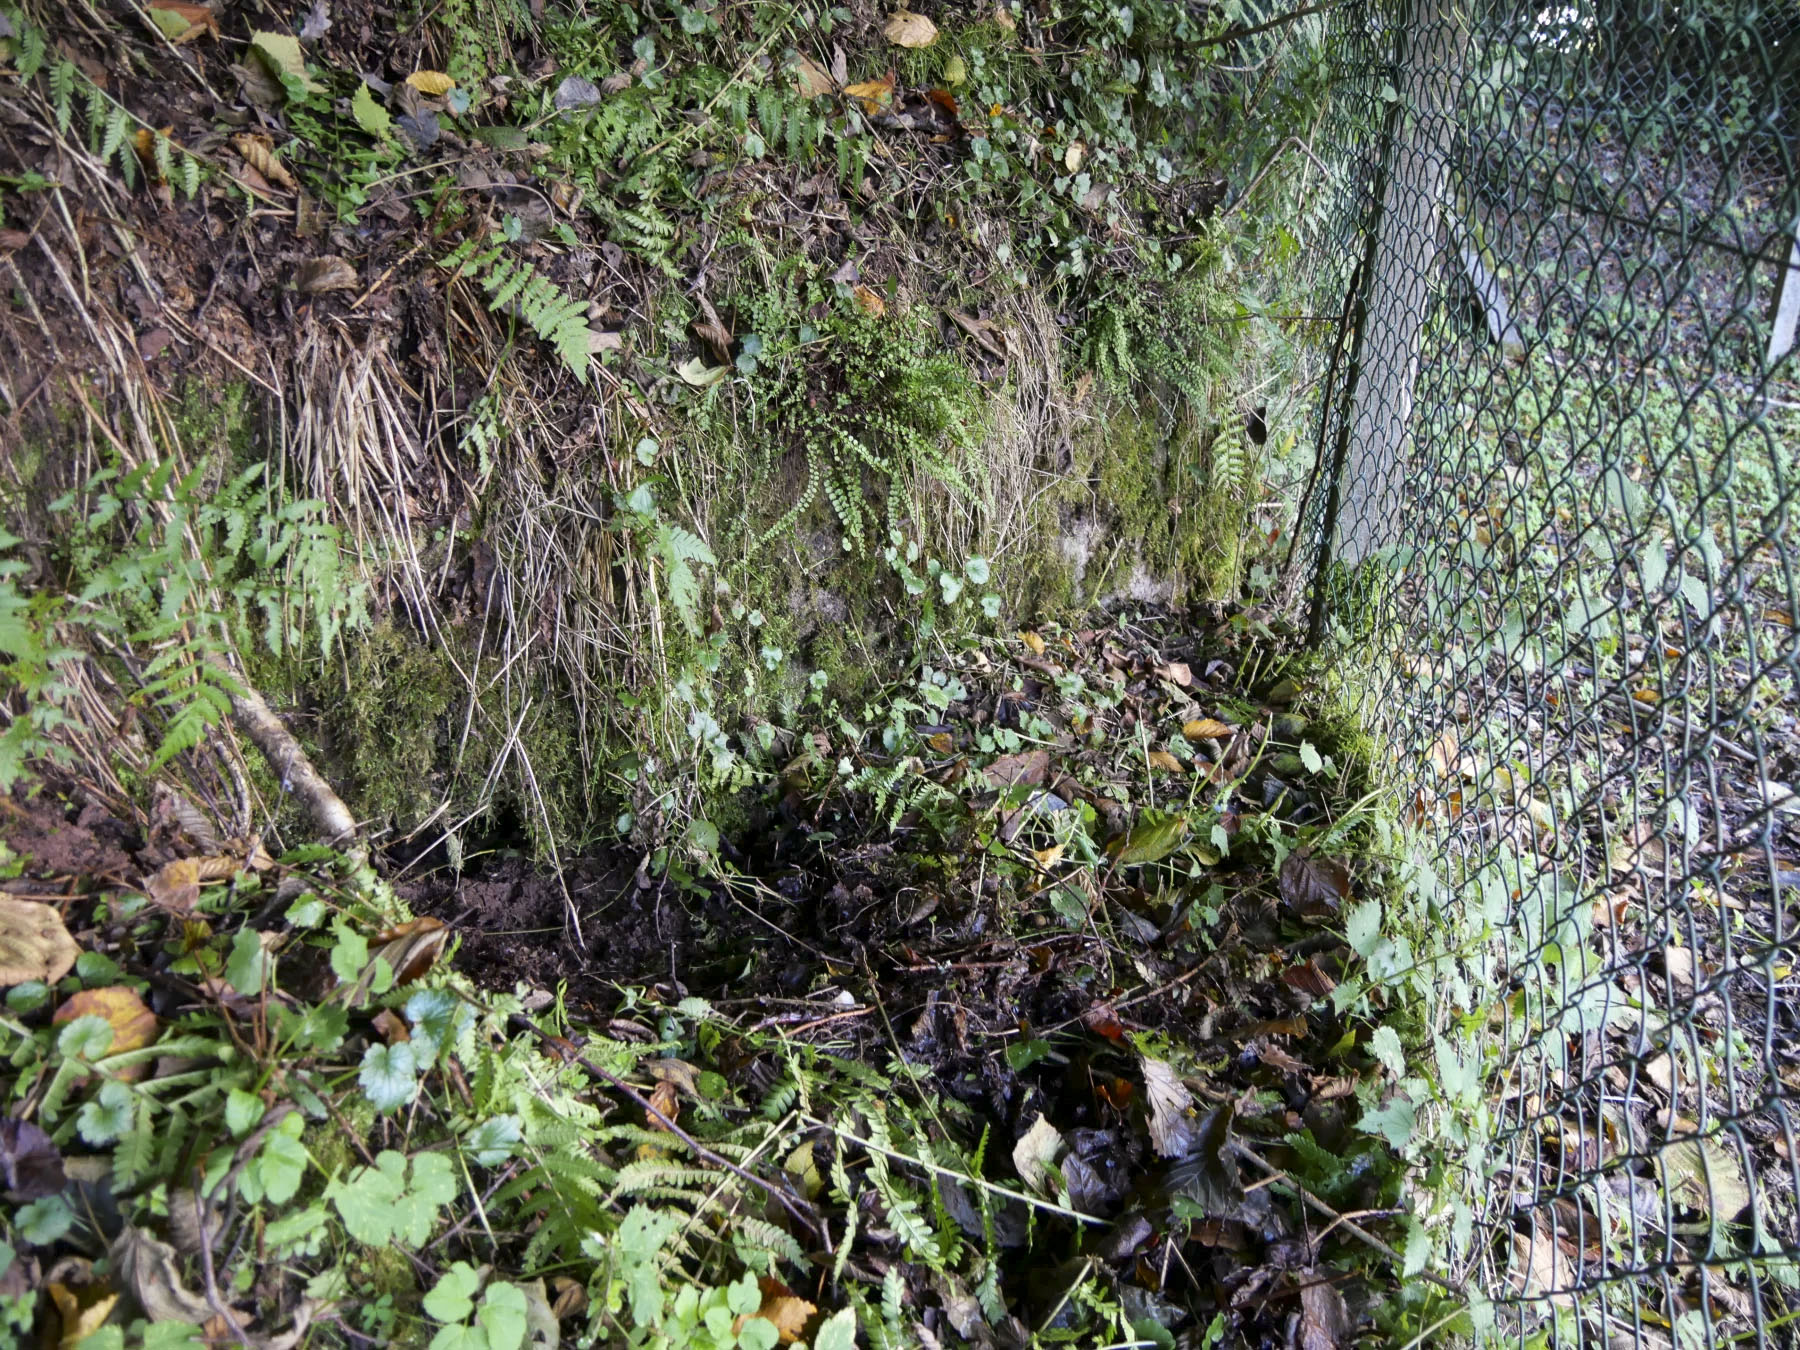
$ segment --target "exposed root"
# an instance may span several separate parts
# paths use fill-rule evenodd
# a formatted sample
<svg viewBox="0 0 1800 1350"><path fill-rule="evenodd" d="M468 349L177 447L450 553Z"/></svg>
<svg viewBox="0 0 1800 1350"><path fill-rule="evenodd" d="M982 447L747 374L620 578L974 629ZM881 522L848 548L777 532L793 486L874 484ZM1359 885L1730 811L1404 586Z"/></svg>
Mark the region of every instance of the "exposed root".
<svg viewBox="0 0 1800 1350"><path fill-rule="evenodd" d="M277 774L283 790L293 793L306 808L324 842L339 846L354 838L357 831L355 818L258 692L240 683L240 692L232 698L235 723L257 746Z"/></svg>

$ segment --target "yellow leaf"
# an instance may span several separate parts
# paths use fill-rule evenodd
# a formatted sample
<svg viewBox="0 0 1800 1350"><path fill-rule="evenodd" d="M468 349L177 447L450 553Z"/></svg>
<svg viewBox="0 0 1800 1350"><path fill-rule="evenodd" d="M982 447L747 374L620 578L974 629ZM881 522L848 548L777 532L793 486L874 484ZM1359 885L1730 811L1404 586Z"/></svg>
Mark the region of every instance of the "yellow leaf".
<svg viewBox="0 0 1800 1350"><path fill-rule="evenodd" d="M890 43L904 48L915 49L927 47L935 41L938 31L934 23L927 17L910 11L902 10L891 15L884 26L883 32Z"/></svg>
<svg viewBox="0 0 1800 1350"><path fill-rule="evenodd" d="M158 1034L158 1020L136 992L121 985L79 991L70 997L53 1014L53 1023L59 1025L84 1016L100 1016L113 1029L113 1039L108 1054L115 1054L141 1048L152 1043Z"/></svg>
<svg viewBox="0 0 1800 1350"><path fill-rule="evenodd" d="M455 80L444 72L432 70L419 70L407 75L405 82L419 92L428 96L441 96L455 88Z"/></svg>
<svg viewBox="0 0 1800 1350"><path fill-rule="evenodd" d="M763 1302L756 1315L774 1323L781 1343L791 1343L799 1339L809 1318L817 1311L816 1305L785 1290L771 1279L765 1286Z"/></svg>
<svg viewBox="0 0 1800 1350"><path fill-rule="evenodd" d="M1036 656L1043 656L1046 650L1046 644L1040 635L1034 632L1024 632L1019 635L1022 643Z"/></svg>
<svg viewBox="0 0 1800 1350"><path fill-rule="evenodd" d="M813 1200L823 1189L823 1179L819 1171L813 1149L812 1141L808 1140L799 1145L784 1162L784 1169L797 1183L806 1199Z"/></svg>
<svg viewBox="0 0 1800 1350"><path fill-rule="evenodd" d="M1087 147L1083 141L1076 140L1071 142L1064 154L1063 161L1066 171L1071 174L1078 172L1085 158Z"/></svg>
<svg viewBox="0 0 1800 1350"><path fill-rule="evenodd" d="M895 90L895 79L891 74L881 79L865 81L846 86L844 93L860 101L864 111L870 114L878 113L891 104Z"/></svg>
<svg viewBox="0 0 1800 1350"><path fill-rule="evenodd" d="M1229 724L1213 718L1200 718L1186 722L1183 727L1183 734L1190 742L1205 739L1227 739L1237 730Z"/></svg>
<svg viewBox="0 0 1800 1350"><path fill-rule="evenodd" d="M60 1348L72 1348L99 1329L105 1322L119 1298L118 1293L108 1293L83 1308L80 1298L63 1284L53 1282L48 1287L53 1301L56 1305L61 1324Z"/></svg>
<svg viewBox="0 0 1800 1350"><path fill-rule="evenodd" d="M1060 843L1042 850L1034 851L1033 856L1038 865L1047 870L1057 865L1062 859L1066 847Z"/></svg>
<svg viewBox="0 0 1800 1350"><path fill-rule="evenodd" d="M73 968L80 950L68 933L58 910L49 905L0 893L0 988L32 981L54 984Z"/></svg>

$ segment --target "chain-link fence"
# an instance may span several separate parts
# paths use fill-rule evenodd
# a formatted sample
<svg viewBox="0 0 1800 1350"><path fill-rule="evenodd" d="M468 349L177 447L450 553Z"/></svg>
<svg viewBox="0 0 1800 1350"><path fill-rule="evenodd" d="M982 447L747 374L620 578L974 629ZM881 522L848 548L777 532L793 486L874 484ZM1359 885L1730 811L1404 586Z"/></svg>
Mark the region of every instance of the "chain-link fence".
<svg viewBox="0 0 1800 1350"><path fill-rule="evenodd" d="M1457 923L1491 938L1485 1044L1498 1049L1484 1107L1464 1121L1483 1202L1467 1282L1500 1304L1500 1330L1522 1343L1661 1346L1800 1345L1796 1135L1800 1130L1800 741L1794 683L1800 670L1800 359L1790 353L1800 302L1800 6L1751 0L1582 0L1562 6L1399 0L1335 11L1344 220L1345 328L1321 407L1320 480L1310 511L1312 632L1370 653L1373 721L1388 743ZM1480 992L1446 988L1438 1019L1447 1028L1480 1009Z"/></svg>

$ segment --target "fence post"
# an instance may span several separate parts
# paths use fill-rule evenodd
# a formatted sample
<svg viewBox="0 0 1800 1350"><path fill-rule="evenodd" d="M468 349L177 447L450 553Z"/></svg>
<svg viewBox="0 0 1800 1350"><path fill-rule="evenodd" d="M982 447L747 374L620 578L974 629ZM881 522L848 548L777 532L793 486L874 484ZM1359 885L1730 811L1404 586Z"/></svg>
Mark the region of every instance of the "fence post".
<svg viewBox="0 0 1800 1350"><path fill-rule="evenodd" d="M1795 347L1796 329L1800 324L1800 220L1796 220L1790 239L1789 256L1779 282L1767 355L1767 365L1771 369Z"/></svg>
<svg viewBox="0 0 1800 1350"><path fill-rule="evenodd" d="M1377 221L1349 420L1349 437L1334 551L1337 559L1352 567L1397 541L1405 471L1404 446L1410 422L1422 335L1440 243L1439 216L1452 146L1467 24L1461 0L1412 0L1405 4L1398 72L1400 106L1394 121Z"/></svg>

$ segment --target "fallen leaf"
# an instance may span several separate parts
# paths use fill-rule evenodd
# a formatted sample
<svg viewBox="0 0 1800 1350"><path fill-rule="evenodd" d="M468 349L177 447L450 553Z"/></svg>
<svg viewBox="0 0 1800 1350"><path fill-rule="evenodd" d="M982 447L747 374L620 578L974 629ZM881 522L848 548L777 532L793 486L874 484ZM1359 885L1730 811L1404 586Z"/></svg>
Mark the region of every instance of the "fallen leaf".
<svg viewBox="0 0 1800 1350"><path fill-rule="evenodd" d="M602 91L591 81L579 76L572 75L564 78L559 84L553 96L553 106L560 111L592 107L600 103L603 97Z"/></svg>
<svg viewBox="0 0 1800 1350"><path fill-rule="evenodd" d="M1012 1157L1018 1174L1030 1188L1042 1194L1048 1194L1050 1182L1048 1167L1053 1164L1063 1144L1063 1138L1041 1111L1028 1130L1014 1145Z"/></svg>
<svg viewBox="0 0 1800 1350"><path fill-rule="evenodd" d="M809 1318L817 1311L816 1305L796 1295L776 1280L764 1275L759 1281L763 1294L762 1304L755 1316L763 1318L775 1324L780 1343L791 1343L799 1339Z"/></svg>
<svg viewBox="0 0 1800 1350"><path fill-rule="evenodd" d="M255 170L269 183L291 192L298 190L298 184L281 160L275 155L271 144L265 137L249 134L240 134L232 137L231 144L248 165Z"/></svg>
<svg viewBox="0 0 1800 1350"><path fill-rule="evenodd" d="M1153 750L1148 753L1147 759L1151 767L1167 772L1178 773L1185 773L1185 767L1182 762L1165 750Z"/></svg>
<svg viewBox="0 0 1800 1350"><path fill-rule="evenodd" d="M1671 982L1690 990L1695 986L1695 956L1692 948L1668 944L1663 949L1664 966Z"/></svg>
<svg viewBox="0 0 1800 1350"><path fill-rule="evenodd" d="M925 96L927 102L943 112L950 123L954 124L959 116L959 107L953 95L943 88L934 88L926 91Z"/></svg>
<svg viewBox="0 0 1800 1350"><path fill-rule="evenodd" d="M149 8L149 17L163 35L176 45L182 45L209 33L216 38L219 34L219 26L212 10L201 4L185 3L181 0L162 0Z"/></svg>
<svg viewBox="0 0 1800 1350"><path fill-rule="evenodd" d="M1021 641L1032 654L1040 657L1044 655L1047 649L1044 639L1035 632L1022 632L1019 636Z"/></svg>
<svg viewBox="0 0 1800 1350"><path fill-rule="evenodd" d="M1190 666L1184 662L1170 662L1154 668L1158 677L1172 682L1183 688L1191 686L1193 677Z"/></svg>
<svg viewBox="0 0 1800 1350"><path fill-rule="evenodd" d="M68 933L59 912L50 905L0 892L0 987L8 987L30 981L54 984L73 968L80 950Z"/></svg>
<svg viewBox="0 0 1800 1350"><path fill-rule="evenodd" d="M805 1199L812 1200L823 1190L824 1180L820 1172L812 1141L808 1139L797 1146L784 1162L784 1171L797 1182Z"/></svg>
<svg viewBox="0 0 1800 1350"><path fill-rule="evenodd" d="M707 388L719 384L729 375L731 368L728 364L710 368L697 356L685 362L676 368L676 374L686 383L694 387Z"/></svg>
<svg viewBox="0 0 1800 1350"><path fill-rule="evenodd" d="M1167 1061L1143 1056L1141 1063L1151 1115L1149 1128L1152 1144L1160 1156L1167 1158L1182 1158L1191 1152L1198 1132L1198 1124L1190 1113L1194 1098Z"/></svg>
<svg viewBox="0 0 1800 1350"><path fill-rule="evenodd" d="M252 34L250 45L273 75L293 80L308 93L321 92L322 87L308 75L303 52L295 35L257 31Z"/></svg>
<svg viewBox="0 0 1800 1350"><path fill-rule="evenodd" d="M831 93L836 87L836 83L827 72L808 56L800 55L795 61L794 72L798 91L803 97L812 98Z"/></svg>
<svg viewBox="0 0 1800 1350"><path fill-rule="evenodd" d="M1116 1044L1123 1044L1126 1033L1114 1010L1104 1005L1096 1005L1083 1014L1083 1023L1090 1030L1106 1038Z"/></svg>
<svg viewBox="0 0 1800 1350"><path fill-rule="evenodd" d="M1283 970L1281 977L1282 981L1304 995L1315 1000L1329 996L1335 988L1335 981L1318 963L1317 958L1309 958L1306 962Z"/></svg>
<svg viewBox="0 0 1800 1350"><path fill-rule="evenodd" d="M294 288L303 294L316 294L338 290L352 289L358 286L359 278L354 268L342 257L335 255L323 255L303 261L294 273Z"/></svg>
<svg viewBox="0 0 1800 1350"><path fill-rule="evenodd" d="M422 978L435 963L449 939L450 931L441 919L430 916L422 916L379 932L375 940L382 945L376 955L387 962L394 973L394 987L399 987Z"/></svg>
<svg viewBox="0 0 1800 1350"><path fill-rule="evenodd" d="M691 1096L698 1096L698 1082L700 1070L693 1064L680 1059L660 1057L644 1061L641 1066L660 1083L668 1083Z"/></svg>
<svg viewBox="0 0 1800 1350"><path fill-rule="evenodd" d="M71 1350L101 1328L121 1296L115 1292L102 1293L84 1306L83 1299L61 1282L50 1282L48 1289L57 1311L61 1329L58 1350ZM85 1287L82 1294L90 1296L105 1286L94 1285Z"/></svg>
<svg viewBox="0 0 1800 1350"><path fill-rule="evenodd" d="M858 284L852 288L852 297L857 306L872 317L881 318L886 314L886 303L878 293L866 285Z"/></svg>
<svg viewBox="0 0 1800 1350"><path fill-rule="evenodd" d="M130 1292L151 1322L174 1322L203 1323L213 1316L213 1309L204 1296L187 1288L183 1282L180 1258L175 1248L128 1223L107 1251L115 1280Z"/></svg>
<svg viewBox="0 0 1800 1350"><path fill-rule="evenodd" d="M1167 857L1180 847L1187 835L1187 818L1185 813L1140 820L1131 830L1108 846L1118 866L1135 866L1155 862Z"/></svg>
<svg viewBox="0 0 1800 1350"><path fill-rule="evenodd" d="M1302 914L1333 913L1352 893L1352 878L1344 864L1334 859L1310 856L1297 850L1288 856L1279 873L1279 888L1282 899Z"/></svg>
<svg viewBox="0 0 1800 1350"><path fill-rule="evenodd" d="M1007 356L1006 349L997 334L1004 338L1004 332L990 320L976 318L954 310L945 310L946 316L990 354L1003 359Z"/></svg>
<svg viewBox="0 0 1800 1350"><path fill-rule="evenodd" d="M1181 1193L1198 1203L1208 1217L1218 1219L1232 1218L1244 1203L1245 1195L1230 1148L1233 1107L1227 1105L1209 1110L1200 1120L1194 1132L1188 1156L1169 1169L1166 1180L1170 1189Z"/></svg>
<svg viewBox="0 0 1800 1350"><path fill-rule="evenodd" d="M411 1034L404 1019L398 1015L391 1009L384 1009L373 1018L373 1027L388 1045L411 1042Z"/></svg>
<svg viewBox="0 0 1800 1350"><path fill-rule="evenodd" d="M1185 722L1182 729L1184 737L1191 741L1207 739L1219 740L1228 738L1236 732L1237 728L1228 723L1212 718L1200 718Z"/></svg>
<svg viewBox="0 0 1800 1350"><path fill-rule="evenodd" d="M1515 1231L1512 1235L1513 1259L1508 1278L1512 1291L1528 1299L1548 1296L1553 1304L1564 1308L1573 1307L1572 1289L1575 1275L1553 1232L1542 1226L1536 1226L1532 1235Z"/></svg>
<svg viewBox="0 0 1800 1350"><path fill-rule="evenodd" d="M158 1019L134 990L123 986L110 986L79 991L59 1006L53 1016L53 1024L60 1025L84 1016L100 1016L112 1028L113 1036L109 1054L116 1054L153 1044L159 1032Z"/></svg>
<svg viewBox="0 0 1800 1350"><path fill-rule="evenodd" d="M896 86L895 76L891 72L881 79L859 82L846 86L844 93L858 101L866 113L873 114L883 111L892 103Z"/></svg>
<svg viewBox="0 0 1800 1350"><path fill-rule="evenodd" d="M911 11L901 10L891 15L884 26L883 34L891 44L910 49L919 49L927 47L935 41L938 35L937 27L929 18Z"/></svg>
<svg viewBox="0 0 1800 1350"><path fill-rule="evenodd" d="M1068 146L1063 157L1064 168L1070 174L1074 174L1079 171L1085 158L1087 148L1084 142L1080 140L1074 140Z"/></svg>
<svg viewBox="0 0 1800 1350"><path fill-rule="evenodd" d="M649 1102L654 1111L646 1111L646 1120L652 1129L667 1131L668 1125L664 1121L672 1122L676 1120L679 1109L676 1086L672 1080L665 1079L658 1082L650 1095ZM661 1119L656 1113L661 1112Z"/></svg>
<svg viewBox="0 0 1800 1350"><path fill-rule="evenodd" d="M1042 748L999 757L992 762L982 771L986 780L993 788L1003 788L1021 785L1035 786L1043 783L1048 775L1049 753Z"/></svg>
<svg viewBox="0 0 1800 1350"><path fill-rule="evenodd" d="M15 1117L0 1117L0 1175L11 1200L22 1203L60 1192L67 1182L61 1156L50 1136L38 1124Z"/></svg>
<svg viewBox="0 0 1800 1350"><path fill-rule="evenodd" d="M424 95L434 97L446 94L456 87L455 80L444 72L426 69L414 71L406 77L405 83Z"/></svg>

